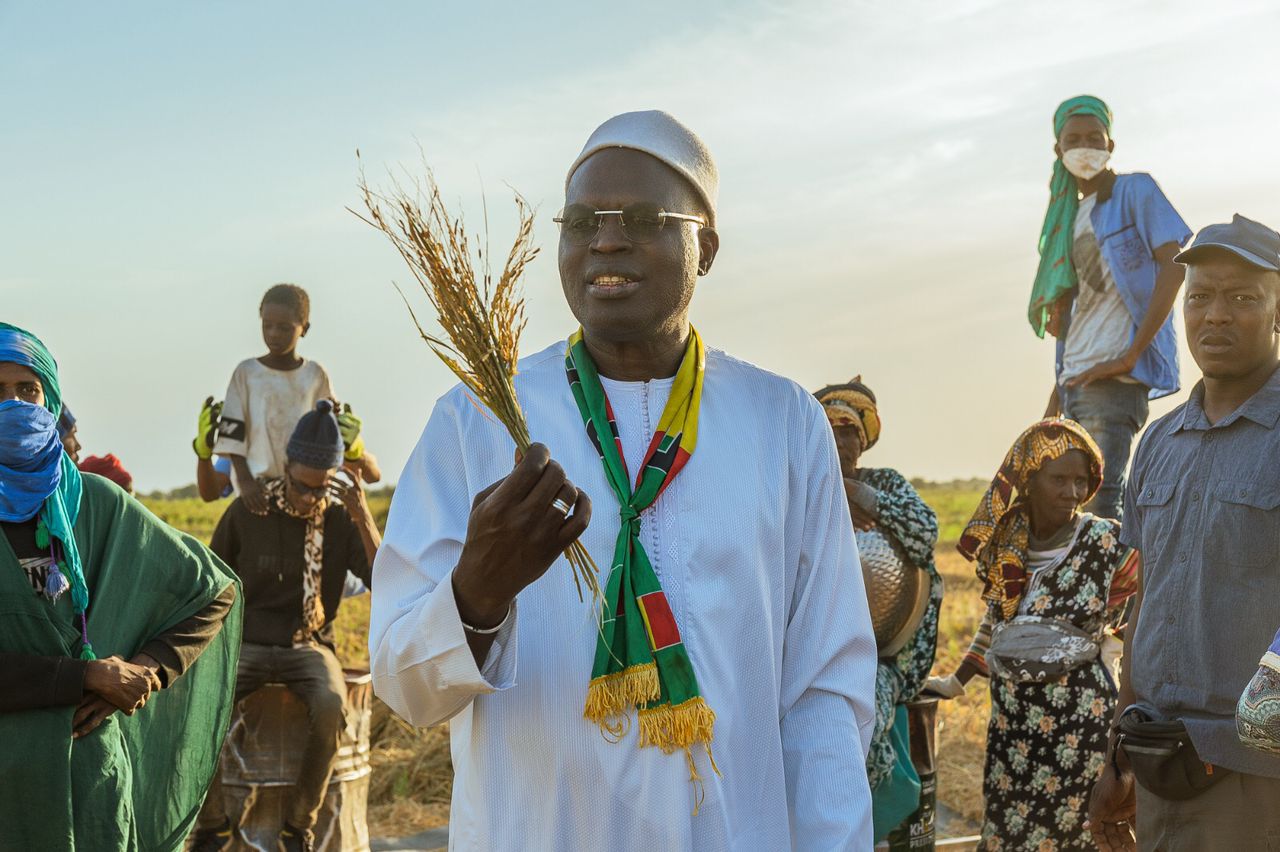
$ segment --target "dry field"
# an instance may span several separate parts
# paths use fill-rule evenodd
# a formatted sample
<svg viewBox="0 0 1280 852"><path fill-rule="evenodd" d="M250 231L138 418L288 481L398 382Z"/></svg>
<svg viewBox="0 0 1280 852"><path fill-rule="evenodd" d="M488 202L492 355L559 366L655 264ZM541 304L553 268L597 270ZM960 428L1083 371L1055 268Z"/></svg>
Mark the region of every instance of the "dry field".
<svg viewBox="0 0 1280 852"><path fill-rule="evenodd" d="M372 750L373 770L369 806L371 836L402 836L447 823L452 774L446 725L430 730L415 729L394 716L375 698ZM953 546L981 491L977 483L922 485L921 495L939 514L941 533L937 562L946 584L935 673L948 674L958 665L981 614L978 583L971 566L957 555ZM970 820L980 820L983 753L989 701L984 682L975 682L963 698L942 704L939 714L939 799L950 808ZM368 595L345 601L337 621L338 652L346 667L367 667ZM207 541L226 503L203 504L193 499L148 498L144 501L166 521ZM389 495L372 495L370 503L379 524L385 521Z"/></svg>

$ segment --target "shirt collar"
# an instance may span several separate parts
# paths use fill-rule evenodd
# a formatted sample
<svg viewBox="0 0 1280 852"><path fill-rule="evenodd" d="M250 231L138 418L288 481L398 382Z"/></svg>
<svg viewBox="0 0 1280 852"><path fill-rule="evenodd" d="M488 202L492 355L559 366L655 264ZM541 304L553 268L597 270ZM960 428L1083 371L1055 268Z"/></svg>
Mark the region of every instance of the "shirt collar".
<svg viewBox="0 0 1280 852"><path fill-rule="evenodd" d="M1118 176L1113 170L1107 170L1103 175L1096 194L1096 204L1100 205L1110 200L1112 196L1116 180Z"/></svg>
<svg viewBox="0 0 1280 852"><path fill-rule="evenodd" d="M1204 385L1201 379L1192 389L1182 414L1179 430L1205 430L1228 427L1241 418L1246 418L1264 428L1273 429L1280 420L1280 368L1277 368L1262 387L1238 408L1216 424L1210 424L1203 410Z"/></svg>

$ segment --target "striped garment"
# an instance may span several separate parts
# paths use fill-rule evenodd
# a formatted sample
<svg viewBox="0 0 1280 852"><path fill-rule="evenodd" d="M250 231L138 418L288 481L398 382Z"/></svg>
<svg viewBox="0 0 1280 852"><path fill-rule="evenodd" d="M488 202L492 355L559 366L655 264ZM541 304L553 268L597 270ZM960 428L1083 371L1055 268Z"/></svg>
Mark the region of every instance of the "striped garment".
<svg viewBox="0 0 1280 852"><path fill-rule="evenodd" d="M632 491L613 411L579 329L569 340L564 366L588 436L604 464L606 478L620 505L620 526L601 612L600 629L584 715L613 739L620 739L628 728L631 708L636 708L640 727L639 746L656 745L668 754L683 749L689 762L691 781L700 780L691 752L694 743L701 743L710 751L715 715L700 694L697 679L666 597L640 539L641 516L686 464L695 449L706 356L698 333L691 329L686 351Z"/></svg>

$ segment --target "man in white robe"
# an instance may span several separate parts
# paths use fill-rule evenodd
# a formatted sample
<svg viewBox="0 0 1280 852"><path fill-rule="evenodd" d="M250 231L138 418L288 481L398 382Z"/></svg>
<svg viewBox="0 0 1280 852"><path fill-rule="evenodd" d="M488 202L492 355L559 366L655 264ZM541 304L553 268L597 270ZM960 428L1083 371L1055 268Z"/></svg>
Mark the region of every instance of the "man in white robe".
<svg viewBox="0 0 1280 852"><path fill-rule="evenodd" d="M452 848L498 850L868 850L872 844L871 798L864 763L874 719L875 642L832 434L819 403L796 384L707 346L696 451L640 520L640 540L670 605L704 699L715 713L712 769L706 749L689 751L701 785L692 784L686 755L638 746L635 719L619 741L611 742L582 714L600 627L596 607L579 601L570 567L559 554L577 536L606 574L619 532L619 507L566 380L566 343L561 341L521 361L515 387L537 445L512 470L513 446L504 429L456 387L439 401L400 479L375 567L370 644L375 692L410 723L425 726L450 721L455 780L449 832ZM690 336L689 305L697 278L710 270L716 251L716 169L702 141L664 112L617 115L595 131L566 182L566 210L589 211L592 233L573 236L562 226L560 269L564 290L611 405L628 471L640 470ZM645 204L661 211L661 227L644 229Z"/></svg>

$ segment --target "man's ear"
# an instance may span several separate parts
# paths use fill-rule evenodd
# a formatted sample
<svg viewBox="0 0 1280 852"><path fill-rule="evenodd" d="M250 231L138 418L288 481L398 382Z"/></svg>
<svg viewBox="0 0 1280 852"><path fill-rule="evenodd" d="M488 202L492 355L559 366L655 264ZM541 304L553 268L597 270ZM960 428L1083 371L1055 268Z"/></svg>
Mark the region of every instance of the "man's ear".
<svg viewBox="0 0 1280 852"><path fill-rule="evenodd" d="M710 227L701 227L698 231L699 257L698 275L707 275L713 264L719 248L719 239L717 231Z"/></svg>
<svg viewBox="0 0 1280 852"><path fill-rule="evenodd" d="M1273 332L1280 334L1280 272L1274 272L1269 274L1272 280L1271 284L1273 297L1275 299L1276 305L1273 317Z"/></svg>
<svg viewBox="0 0 1280 852"><path fill-rule="evenodd" d="M1109 153L1114 153L1115 148L1115 144L1114 139L1109 138L1108 141L1108 149L1107 149Z"/></svg>
<svg viewBox="0 0 1280 852"><path fill-rule="evenodd" d="M1060 160L1062 159L1063 152L1059 143L1055 142L1053 149L1056 158Z"/></svg>
<svg viewBox="0 0 1280 852"><path fill-rule="evenodd" d="M308 332L310 327L310 323L308 322L303 324L302 332L300 336L305 337Z"/></svg>

